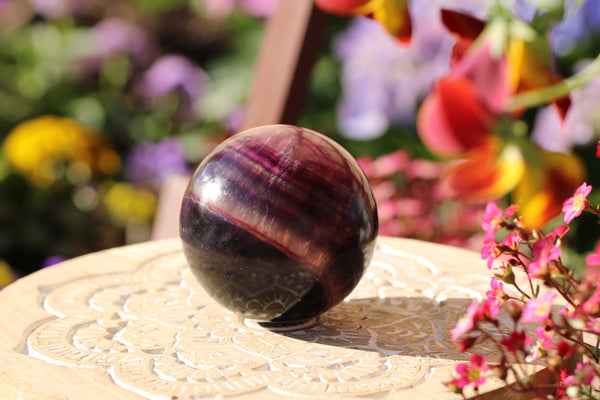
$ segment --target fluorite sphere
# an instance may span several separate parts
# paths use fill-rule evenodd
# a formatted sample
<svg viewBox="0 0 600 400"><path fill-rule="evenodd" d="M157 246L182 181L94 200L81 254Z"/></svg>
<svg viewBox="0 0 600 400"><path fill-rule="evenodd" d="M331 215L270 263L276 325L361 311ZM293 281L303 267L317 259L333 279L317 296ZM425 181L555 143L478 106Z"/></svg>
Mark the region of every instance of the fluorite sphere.
<svg viewBox="0 0 600 400"><path fill-rule="evenodd" d="M185 256L195 276L209 295L227 308L255 320L269 321L273 324L293 324L312 319L342 301L358 283L372 255L378 228L376 203L366 177L352 156L336 142L315 131L288 125L267 125L239 133L225 141L203 160L191 178L183 199L180 217L180 232Z"/></svg>

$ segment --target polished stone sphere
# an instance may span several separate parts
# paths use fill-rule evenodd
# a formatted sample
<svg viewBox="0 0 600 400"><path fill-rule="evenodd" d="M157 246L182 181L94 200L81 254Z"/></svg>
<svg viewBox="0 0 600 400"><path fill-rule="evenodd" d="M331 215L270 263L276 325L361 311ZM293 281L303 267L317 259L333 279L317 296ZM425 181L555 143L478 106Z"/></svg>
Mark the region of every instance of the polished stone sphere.
<svg viewBox="0 0 600 400"><path fill-rule="evenodd" d="M269 326L300 324L316 317L342 301L356 286L371 258L378 229L377 210L373 194L365 175L351 155L333 140L312 130L288 125L267 125L241 132L226 140L202 161L191 178L183 199L180 217L180 232L185 256L193 273L208 294L224 306L251 319L269 322Z"/></svg>

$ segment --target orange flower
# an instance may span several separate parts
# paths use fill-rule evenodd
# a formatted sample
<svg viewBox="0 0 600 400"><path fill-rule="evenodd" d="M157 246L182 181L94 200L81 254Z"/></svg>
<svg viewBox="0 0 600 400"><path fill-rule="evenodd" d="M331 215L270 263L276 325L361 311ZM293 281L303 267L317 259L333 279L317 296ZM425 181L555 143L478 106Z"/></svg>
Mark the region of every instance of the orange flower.
<svg viewBox="0 0 600 400"><path fill-rule="evenodd" d="M402 43L409 43L412 35L412 25L410 15L408 8L408 0L315 0L316 5L324 11L333 14L343 16L363 16L371 18L379 22L389 33L395 37Z"/></svg>
<svg viewBox="0 0 600 400"><path fill-rule="evenodd" d="M513 144L503 144L496 140L494 143L488 146L475 149L464 155L464 159L451 168L446 177L446 182L458 198L469 201L484 201L499 198L514 189L522 179L526 168L523 155L518 147Z"/></svg>

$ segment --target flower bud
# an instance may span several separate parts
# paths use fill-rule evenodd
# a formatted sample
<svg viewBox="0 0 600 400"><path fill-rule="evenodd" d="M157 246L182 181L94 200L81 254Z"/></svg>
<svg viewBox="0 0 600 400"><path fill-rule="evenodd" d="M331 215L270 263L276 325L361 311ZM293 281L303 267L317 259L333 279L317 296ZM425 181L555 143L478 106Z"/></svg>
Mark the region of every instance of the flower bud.
<svg viewBox="0 0 600 400"><path fill-rule="evenodd" d="M515 280L515 276L513 272L512 267L510 264L506 264L506 268L503 274L501 275L497 275L498 279L499 279L503 282L509 284L514 285L516 281Z"/></svg>
<svg viewBox="0 0 600 400"><path fill-rule="evenodd" d="M519 302L515 301L508 301L507 304L508 313L513 321L516 322L520 320L523 311L522 306Z"/></svg>

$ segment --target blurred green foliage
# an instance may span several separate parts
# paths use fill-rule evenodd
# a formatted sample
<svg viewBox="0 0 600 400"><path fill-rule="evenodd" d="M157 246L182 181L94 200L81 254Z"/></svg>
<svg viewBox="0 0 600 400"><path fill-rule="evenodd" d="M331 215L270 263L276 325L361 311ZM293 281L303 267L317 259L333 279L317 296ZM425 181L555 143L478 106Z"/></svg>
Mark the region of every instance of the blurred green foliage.
<svg viewBox="0 0 600 400"><path fill-rule="evenodd" d="M0 143L21 123L46 115L67 117L92 130L118 153L123 164L131 152L141 143L157 143L168 137L176 137L182 144L186 163L191 169L212 146L227 134L227 119L243 104L251 76L253 62L262 34L263 20L236 10L226 19L214 20L203 15L202 9L188 1L158 0L154 1L92 2L80 12L56 16L46 16L26 1L17 0L3 3L0 21L10 21L0 27ZM148 238L152 219L131 221L114 219L103 197L119 182L130 184L135 191L143 190L144 182L128 182L124 171L108 176L92 177L82 182L69 181L69 160L56 159L53 168L59 171L51 185L38 187L11 164L5 153L0 153L0 259L23 275L39 269L50 256L74 257L81 254ZM210 81L197 99L191 99L191 114L182 119L177 116L187 99L177 88L156 96L146 96L140 88L144 76L155 61L166 55L177 55L207 74ZM134 43L129 49L123 36L102 38L98 31L103 22L116 20L134 28L143 36L144 46ZM116 51L108 50L99 40L118 40ZM160 188L151 186L153 196L157 196Z"/></svg>

